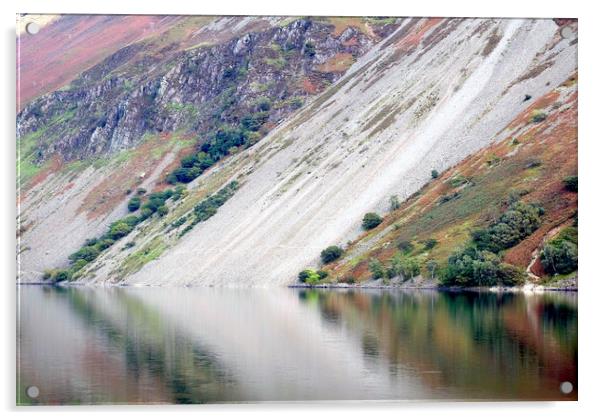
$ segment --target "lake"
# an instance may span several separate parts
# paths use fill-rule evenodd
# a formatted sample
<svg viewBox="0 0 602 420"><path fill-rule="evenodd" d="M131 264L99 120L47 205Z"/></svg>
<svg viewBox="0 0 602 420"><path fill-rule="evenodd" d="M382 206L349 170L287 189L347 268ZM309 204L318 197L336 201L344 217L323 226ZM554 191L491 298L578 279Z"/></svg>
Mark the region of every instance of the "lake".
<svg viewBox="0 0 602 420"><path fill-rule="evenodd" d="M379 290L242 289L198 288L111 288L19 286L18 292L17 361L17 404L125 404L325 400L577 400L577 293L550 292L536 294ZM575 386L569 394L562 393L559 385L567 380ZM28 398L26 390L33 385L39 389L37 398Z"/></svg>

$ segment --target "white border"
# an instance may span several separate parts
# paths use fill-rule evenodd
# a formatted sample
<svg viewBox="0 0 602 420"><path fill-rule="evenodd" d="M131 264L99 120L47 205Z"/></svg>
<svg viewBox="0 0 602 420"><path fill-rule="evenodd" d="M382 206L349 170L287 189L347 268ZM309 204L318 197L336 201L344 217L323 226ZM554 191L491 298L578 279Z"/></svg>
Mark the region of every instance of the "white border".
<svg viewBox="0 0 602 420"><path fill-rule="evenodd" d="M571 420L599 416L599 392L602 388L600 327L602 290L601 264L595 264L600 257L602 231L600 227L602 155L601 81L600 48L602 14L593 6L594 2L514 0L472 2L468 0L439 1L349 0L305 0L294 2L275 0L231 1L208 2L185 0L104 0L93 3L80 0L22 0L15 4L4 0L0 5L2 9L2 78L4 98L2 102L2 175L3 199L1 224L3 266L5 270L2 292L4 316L1 351L4 366L0 392L3 408L12 419L13 415L63 419L70 418L124 418L142 410L145 419L164 419L166 414L173 413L198 416L208 413L219 413L228 416L239 415L252 418L304 418L318 416L344 418L365 418L374 413L379 419L396 418L420 419L456 417L484 420L518 418L538 418ZM467 16L536 17L578 17L579 23L579 167L581 182L579 217L580 225L579 358L579 402L559 403L373 403L215 406L171 407L100 407L14 408L15 392L15 205L15 69L15 16L17 12L44 13L179 14L326 15Z"/></svg>

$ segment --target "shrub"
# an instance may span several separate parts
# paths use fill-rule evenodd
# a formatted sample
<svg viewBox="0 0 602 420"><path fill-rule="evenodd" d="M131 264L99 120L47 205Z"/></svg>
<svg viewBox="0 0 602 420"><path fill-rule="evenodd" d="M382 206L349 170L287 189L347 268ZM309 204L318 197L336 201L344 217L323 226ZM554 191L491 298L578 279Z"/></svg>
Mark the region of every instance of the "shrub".
<svg viewBox="0 0 602 420"><path fill-rule="evenodd" d="M376 227L381 224L383 220L382 217L375 213L368 213L363 217L362 226L365 230L370 230Z"/></svg>
<svg viewBox="0 0 602 420"><path fill-rule="evenodd" d="M169 210L167 206L165 205L161 205L161 206L157 208L157 214L160 216L158 217L162 217L168 214Z"/></svg>
<svg viewBox="0 0 602 420"><path fill-rule="evenodd" d="M324 270L318 270L317 273L319 277L320 280L322 280L328 277L328 272Z"/></svg>
<svg viewBox="0 0 602 420"><path fill-rule="evenodd" d="M140 207L141 205L141 201L140 197L136 196L136 197L131 198L128 203L128 210L131 212L137 211Z"/></svg>
<svg viewBox="0 0 602 420"><path fill-rule="evenodd" d="M314 57L316 53L315 49L315 45L311 42L309 41L305 43L304 50L304 55L308 57Z"/></svg>
<svg viewBox="0 0 602 420"><path fill-rule="evenodd" d="M134 227L120 220L111 225L108 235L110 239L116 240L128 235L133 229Z"/></svg>
<svg viewBox="0 0 602 420"><path fill-rule="evenodd" d="M399 199L397 195L393 195L389 197L390 206L390 210L393 211L399 209L401 205Z"/></svg>
<svg viewBox="0 0 602 420"><path fill-rule="evenodd" d="M320 279L320 275L313 270L311 269L306 269L302 271L298 274L298 279L301 283L313 285L313 284L317 284Z"/></svg>
<svg viewBox="0 0 602 420"><path fill-rule="evenodd" d="M438 243L438 242L436 239L430 238L425 241L424 242L424 249L426 250L430 250L434 248Z"/></svg>
<svg viewBox="0 0 602 420"><path fill-rule="evenodd" d="M335 245L334 245L326 248L327 249L322 250L320 255L322 263L327 264L336 260L341 257L343 253L343 249Z"/></svg>
<svg viewBox="0 0 602 420"><path fill-rule="evenodd" d="M139 195L143 195L148 191L144 188L138 188L137 190L137 194Z"/></svg>
<svg viewBox="0 0 602 420"><path fill-rule="evenodd" d="M517 244L536 230L541 225L541 215L543 215L543 209L536 205L520 202L516 202L509 207L498 220L487 228L478 230L472 233L472 238L474 243L478 249L491 251L495 253L513 246Z"/></svg>
<svg viewBox="0 0 602 420"><path fill-rule="evenodd" d="M141 221L145 220L150 217L154 213L151 209L147 208L142 208L141 212L140 210L139 220Z"/></svg>
<svg viewBox="0 0 602 420"><path fill-rule="evenodd" d="M439 177L439 172L437 170L433 169L431 172L431 175L432 179L435 179Z"/></svg>
<svg viewBox="0 0 602 420"><path fill-rule="evenodd" d="M84 260L87 262L93 261L100 253L96 246L84 246L74 253L68 256L68 258L72 263L78 260Z"/></svg>
<svg viewBox="0 0 602 420"><path fill-rule="evenodd" d="M58 282L60 282L70 280L71 276L70 272L67 270L57 270L54 275L53 277L53 281Z"/></svg>
<svg viewBox="0 0 602 420"><path fill-rule="evenodd" d="M578 192L578 177L579 176L575 175L573 176L569 176L565 178L564 177L563 183L564 181L564 188L569 191L574 192Z"/></svg>
<svg viewBox="0 0 602 420"><path fill-rule="evenodd" d="M438 265L436 261L432 260L428 260L425 265L430 279L434 279L435 277L436 271L438 267Z"/></svg>
<svg viewBox="0 0 602 420"><path fill-rule="evenodd" d="M414 248L414 245L410 242L412 241L402 240L397 245L398 249L404 253L407 254L411 252Z"/></svg>
<svg viewBox="0 0 602 420"><path fill-rule="evenodd" d="M369 262L369 268L371 272L374 279L379 279L385 277L385 270L382 264L378 259L372 258Z"/></svg>
<svg viewBox="0 0 602 420"><path fill-rule="evenodd" d="M541 260L545 271L549 274L568 274L578 269L578 235L576 227L566 227L551 240L545 244L541 254Z"/></svg>
<svg viewBox="0 0 602 420"><path fill-rule="evenodd" d="M535 110L532 114L531 118L531 122L534 123L538 123L543 121L547 118L547 114L541 110Z"/></svg>
<svg viewBox="0 0 602 420"><path fill-rule="evenodd" d="M448 260L448 264L444 272L442 281L444 285L461 286L492 286L496 285L511 286L524 283L524 273L519 269L508 264L502 263L499 257L490 251L480 250L473 246L470 246L462 251L453 253Z"/></svg>

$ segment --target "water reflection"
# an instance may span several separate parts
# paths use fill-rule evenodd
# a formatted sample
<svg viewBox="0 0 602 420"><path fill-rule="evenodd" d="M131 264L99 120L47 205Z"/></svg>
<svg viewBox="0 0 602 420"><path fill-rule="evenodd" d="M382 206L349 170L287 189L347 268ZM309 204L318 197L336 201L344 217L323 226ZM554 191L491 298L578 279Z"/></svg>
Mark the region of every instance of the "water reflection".
<svg viewBox="0 0 602 420"><path fill-rule="evenodd" d="M130 288L126 289L20 287L19 291L18 368L18 399L20 404L169 403L198 403L228 401L326 400L345 399L577 399L577 389L567 396L560 393L559 382L569 381L576 385L577 343L577 295L558 293L530 296L508 294L416 292L295 290ZM31 401L23 391L32 384L41 389L39 398Z"/></svg>

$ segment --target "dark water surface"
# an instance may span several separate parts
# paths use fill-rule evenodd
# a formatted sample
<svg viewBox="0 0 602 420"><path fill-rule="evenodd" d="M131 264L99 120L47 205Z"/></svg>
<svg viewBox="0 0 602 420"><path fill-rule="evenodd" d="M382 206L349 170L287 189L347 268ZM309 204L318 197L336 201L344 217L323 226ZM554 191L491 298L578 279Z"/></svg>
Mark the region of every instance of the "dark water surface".
<svg viewBox="0 0 602 420"><path fill-rule="evenodd" d="M182 403L246 401L339 400L491 399L552 400L577 398L577 293L551 293L539 294L447 293L431 291L373 291L269 289L161 288L53 288L27 286L18 288L19 312L17 366L17 400L21 404ZM559 390L562 381L571 381L576 387L566 396ZM39 387L39 397L31 400L24 391L31 386Z"/></svg>

